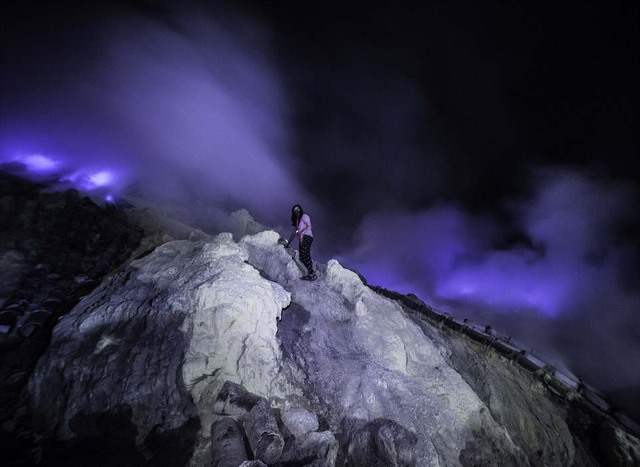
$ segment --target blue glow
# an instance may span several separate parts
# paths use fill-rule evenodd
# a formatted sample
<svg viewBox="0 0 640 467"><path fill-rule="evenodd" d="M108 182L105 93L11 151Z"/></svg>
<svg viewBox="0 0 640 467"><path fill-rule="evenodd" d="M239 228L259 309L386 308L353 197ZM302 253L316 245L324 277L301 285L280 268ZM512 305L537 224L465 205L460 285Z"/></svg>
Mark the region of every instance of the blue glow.
<svg viewBox="0 0 640 467"><path fill-rule="evenodd" d="M0 163L16 163L25 167L27 176L34 180L41 180L45 178L52 184L51 189L67 189L71 186L76 189L89 195L94 195L102 199L108 195L113 203L113 193L122 192L130 181L128 169L120 167L116 169L112 166L108 167L96 167L94 162L86 165L75 162L73 157L43 155L43 153L20 150L13 150L13 154L0 156Z"/></svg>
<svg viewBox="0 0 640 467"><path fill-rule="evenodd" d="M17 160L23 163L27 166L29 170L37 172L46 172L54 170L55 168L59 166L59 162L56 161L49 157L39 154L33 154Z"/></svg>
<svg viewBox="0 0 640 467"><path fill-rule="evenodd" d="M88 181L96 187L100 187L109 185L113 180L113 174L108 171L102 171L91 175L88 177Z"/></svg>

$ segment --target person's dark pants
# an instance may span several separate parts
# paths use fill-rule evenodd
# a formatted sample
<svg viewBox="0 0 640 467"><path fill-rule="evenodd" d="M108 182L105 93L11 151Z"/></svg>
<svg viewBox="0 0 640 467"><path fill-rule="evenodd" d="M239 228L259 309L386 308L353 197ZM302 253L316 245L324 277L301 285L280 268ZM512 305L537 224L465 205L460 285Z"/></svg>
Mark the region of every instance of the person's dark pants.
<svg viewBox="0 0 640 467"><path fill-rule="evenodd" d="M307 269L309 275L314 273L313 269L313 265L310 253L311 246L313 241L313 237L307 235L303 235L300 245L300 252L299 256L301 261Z"/></svg>

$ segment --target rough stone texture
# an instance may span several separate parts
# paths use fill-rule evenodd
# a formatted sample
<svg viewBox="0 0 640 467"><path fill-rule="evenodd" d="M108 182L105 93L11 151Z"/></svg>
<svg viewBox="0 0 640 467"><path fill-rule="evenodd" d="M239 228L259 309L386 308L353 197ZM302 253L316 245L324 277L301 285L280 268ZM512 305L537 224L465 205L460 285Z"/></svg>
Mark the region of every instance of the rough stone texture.
<svg viewBox="0 0 640 467"><path fill-rule="evenodd" d="M321 466L335 466L340 445L331 431L315 432L319 426L316 414L303 409L294 407L285 410L281 417L280 410L271 406L267 400L249 392L240 385L226 381L222 388L215 404L224 408L222 401L229 401L236 398L243 403L231 406L231 410L238 413L244 429L233 418L225 417L213 424L212 431L211 447L213 463L240 463L235 461L227 462L226 458L234 458L235 453L243 451L234 446L250 446L247 454L255 461L266 461L269 465L288 466L308 465ZM293 437L291 426L298 436ZM247 406L251 406L250 411L246 411ZM247 433L244 438L241 433Z"/></svg>
<svg viewBox="0 0 640 467"><path fill-rule="evenodd" d="M227 381L222 387L214 405L221 409L235 413L242 422L242 426L230 417L223 418L213 424L211 442L212 460L214 464L239 463L234 460L227 463L227 458L234 458L234 453L243 451L233 446L249 446L248 453L242 455L252 457L254 461L266 461L269 465L288 466L308 465L321 466L335 466L340 445L331 431L316 432L319 426L316 414L298 407L290 407L281 414L280 409L273 407L267 400L249 392L240 385ZM301 402L300 396L290 398ZM284 400L285 406L293 402ZM274 398L274 402L283 403Z"/></svg>
<svg viewBox="0 0 640 467"><path fill-rule="evenodd" d="M215 467L236 467L248 459L248 456L245 448L244 431L240 423L236 420L230 417L225 417L215 422L212 426L211 433L212 455L212 465Z"/></svg>
<svg viewBox="0 0 640 467"><path fill-rule="evenodd" d="M331 466L335 465L339 450L339 444L332 432L327 430L322 432L310 432L303 436L298 442L298 449L303 452L307 452L314 456L314 461L310 464L318 466Z"/></svg>
<svg viewBox="0 0 640 467"><path fill-rule="evenodd" d="M611 465L629 467L640 465L640 440L626 432L615 426L609 425L601 430L598 437L599 446L604 465Z"/></svg>
<svg viewBox="0 0 640 467"><path fill-rule="evenodd" d="M247 452L246 465L261 465L256 454L276 438L277 449L261 457L272 465L479 465L637 465L640 443L608 414L596 411L578 393L570 400L553 393L535 376L463 335L435 326L398 297L390 299L365 286L361 277L334 261L318 266L317 282L300 281L303 271L293 251L278 245L278 233L264 230L235 241L231 233L210 237L183 224L172 223L145 212L127 216L144 226L145 238L131 261L120 262L120 243L91 247L79 253L72 248L76 239L93 238L91 229L71 216L59 225L73 225L73 242L59 242L56 251L70 251L41 269L27 251L44 251L34 240L11 238L1 258L21 276L19 281L7 280L4 306L24 307L20 294L43 306L59 307L67 298L42 290L40 279L54 268L66 290L75 290L75 270L97 254L91 270L112 272L97 286L87 287L80 302L55 325L50 345L28 381L33 410L8 418L4 426L19 427L17 420L34 417L45 455L43 466L62 460L67 465L87 465L99 457L103 465L213 465L225 432L219 414L235 413L256 452ZM0 200L7 210L24 209L26 213L16 225L33 225L39 205L13 197ZM291 415L301 407L317 420L317 427ZM240 212L236 224L253 231L262 229ZM58 206L80 197L72 193L54 199ZM25 381L30 371L8 375ZM24 438L15 436L7 440L17 447ZM234 439L243 436L236 423Z"/></svg>
<svg viewBox="0 0 640 467"><path fill-rule="evenodd" d="M302 408L289 408L283 412L281 417L284 423L294 437L299 438L312 431L317 431L319 426L317 416L313 413Z"/></svg>
<svg viewBox="0 0 640 467"><path fill-rule="evenodd" d="M188 309L179 296L167 300L173 291L185 284L178 280L171 282L171 261L176 251L169 246L154 253L160 268L152 272L137 260L128 269L113 276L83 300L59 322L54 331L50 348L35 370L29 385L38 428L62 440L86 437L88 432L87 427L73 422L78 419L89 420L97 414L109 414L124 408L130 413L130 423L135 426L135 445L143 445L153 431L162 434L188 426L191 419L199 417L197 411L186 392L180 376L188 340L182 329ZM193 250L185 245L184 255L188 255Z"/></svg>
<svg viewBox="0 0 640 467"><path fill-rule="evenodd" d="M431 341L445 349L448 360L484 402L494 418L504 426L514 441L525 453L529 463L533 465L573 465L577 466L626 465L629 459L640 458L640 441L611 420L610 415L597 410L585 401L576 390L563 397L543 383L549 382L544 372L528 372L512 360L461 333L457 333L442 326L435 327L422 315L409 307L404 307L407 314L412 317ZM486 440L480 443L470 442L461 452L460 462L466 465L479 465L482 458L500 459L502 453ZM625 434L622 438L607 436L615 431ZM416 302L416 297L408 297L407 302Z"/></svg>
<svg viewBox="0 0 640 467"><path fill-rule="evenodd" d="M260 397L247 391L243 386L230 381L226 381L220 390L213 405L213 413L220 415L240 415L248 413L254 406L260 402Z"/></svg>
<svg viewBox="0 0 640 467"><path fill-rule="evenodd" d="M250 461L246 461L239 465L238 467L268 467L265 463L260 460L252 460Z"/></svg>
<svg viewBox="0 0 640 467"><path fill-rule="evenodd" d="M494 418L507 429L515 443L522 448L529 458L546 465L575 465L576 457L574 441L568 425L564 418L564 412L549 392L541 383L531 379L522 369L507 362L495 353L482 353L482 346L462 341L460 336L451 335L449 341L450 357L455 367L484 402Z"/></svg>
<svg viewBox="0 0 640 467"><path fill-rule="evenodd" d="M248 440L253 452L254 456L268 464L272 464L279 459L284 447L284 439L278 427L278 423L272 409L266 400L261 400L249 413L246 417L244 422Z"/></svg>
<svg viewBox="0 0 640 467"><path fill-rule="evenodd" d="M337 430L343 418L360 418L366 420L381 418L391 420L420 435L414 449L417 465L436 462L456 464L461 451L475 432L481 431L503 450L518 458L521 454L504 429L492 418L485 406L462 378L447 362L441 350L425 337L419 327L405 315L399 305L377 294L364 285L358 275L341 267L336 261L330 261L326 268L320 268L320 279L312 283L300 282L298 267L283 247L273 250L278 238L274 232L264 232L242 239L241 245L246 245L250 254L250 263L260 269L267 278L277 281L292 293L292 302L308 312L308 320L294 336L296 340L292 347L295 363L302 367L312 392L333 430Z"/></svg>
<svg viewBox="0 0 640 467"><path fill-rule="evenodd" d="M359 275L343 268L335 260L319 267L319 281L312 283L299 281L300 269L289 251L272 247L278 241L274 233L264 232L243 239L240 243L248 249L251 263L266 277L279 283L292 294L291 305L284 311L280 331L286 365L297 365L305 375L305 392L314 403L315 411L327 420L330 428L337 432L344 419L389 420L417 435L413 454L416 464L475 465L538 465L594 465L605 459L596 440L584 438L576 427L576 418L585 417L595 432L602 431L601 423L579 405L558 397L539 382L536 376L524 371L496 353L490 353L469 339L435 327L411 313L397 301L388 301L364 285ZM348 447L342 435L342 452Z"/></svg>
<svg viewBox="0 0 640 467"><path fill-rule="evenodd" d="M339 444L331 430L322 432L310 432L295 440L292 444L285 446L285 449L279 460L278 464L295 466L296 465L331 466L336 465L336 461L339 453Z"/></svg>
<svg viewBox="0 0 640 467"><path fill-rule="evenodd" d="M391 420L383 419L376 419L369 422L355 419L343 419L342 430L344 438L343 443L346 447L346 461L349 465L360 466L411 466L416 463L415 454L415 446L417 442L417 435Z"/></svg>
<svg viewBox="0 0 640 467"><path fill-rule="evenodd" d="M266 280L246 262L247 254L233 242L230 234L222 234L207 241L172 241L158 247L151 253L131 263L82 300L55 328L50 348L33 375L30 386L39 429L58 439L70 439L84 436L84 430L78 431L71 422L74 417L113 412L118 407L130 408L132 424L136 427L135 443L148 457L147 439L152 430L158 434L179 430L192 419L198 419L203 427L210 427L215 420L211 406L225 381L233 380L263 397L285 396L286 382L278 376L281 354L276 335L278 319L290 296L278 285ZM196 465L208 463L210 432L200 429L197 441L190 446ZM193 432L184 432L186 438L192 439Z"/></svg>

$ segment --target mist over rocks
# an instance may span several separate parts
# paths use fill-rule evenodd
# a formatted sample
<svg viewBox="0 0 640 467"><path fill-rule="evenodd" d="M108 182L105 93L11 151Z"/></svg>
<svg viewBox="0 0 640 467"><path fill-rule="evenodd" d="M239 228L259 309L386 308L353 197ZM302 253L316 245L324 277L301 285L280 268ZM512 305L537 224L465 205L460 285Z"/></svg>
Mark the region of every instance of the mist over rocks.
<svg viewBox="0 0 640 467"><path fill-rule="evenodd" d="M564 369L607 391L636 416L640 385L637 311L639 307L637 181L632 162L638 150L629 97L636 90L637 74L628 69L636 33L624 8L561 8L550 16L544 7L525 6L472 9L451 3L427 5L413 12L401 6L368 8L371 21L361 22L359 7L350 11L356 21L335 21L334 9L256 2L228 5L206 3L129 5L119 2L83 2L79 5L10 1L3 8L3 111L0 115L0 163L25 164L25 172L36 179L60 174L67 187L85 188L103 199L135 196L163 207L184 222L210 232L232 232L236 241L241 238L224 211L246 207L263 223L283 222L292 201L301 203L322 229L315 242L316 259L337 258L344 266L362 272L372 284L419 295L442 309L501 329ZM14 251L1 258L0 280L12 287L12 279L21 275L24 262ZM623 79L612 86L602 85L600 74ZM170 240L157 235L139 253ZM519 27L531 17L540 18L540 28ZM511 52L503 53L488 37L510 44ZM586 34L565 33L567 21ZM610 34L600 26L609 23L617 33ZM539 53L522 55L534 43ZM567 102L584 111L566 112ZM416 42L435 45L415 49ZM321 33L308 35L309 26Z"/></svg>
<svg viewBox="0 0 640 467"><path fill-rule="evenodd" d="M318 431L339 440L341 460L375 448L386 461L392 445L407 463L417 459L429 434L411 437L421 420L407 419L397 407L397 374L411 381L417 407L433 389L424 385L444 357L447 384L457 381L471 411L482 404L532 463L584 463L592 451L600 463L611 463L607 443L629 454L615 425L620 413L615 406L598 403L591 413L585 383L601 388L638 416L640 346L637 187L637 79L637 6L611 4L549 7L524 3L477 8L461 2L428 2L418 8L370 5L362 22L362 7L248 1L224 5L198 1L177 5L162 2L25 2L9 0L2 5L3 110L0 114L0 162L25 163L34 179L60 172L65 184L111 201L120 194L151 198L185 222L212 233L230 232L242 252L225 256L223 269L246 286L260 275L260 324L271 337L275 318L276 339L262 342L251 333L251 352L231 340L232 353L268 360L254 375L231 361L211 357L210 327L195 335L181 329L169 369L185 367L196 396L184 389L187 421L153 428L142 441L145 419L126 403L103 412L70 417L70 450L106 451L135 463L163 459L162 448L180 443L181 462L207 453L208 401L228 374L262 395L261 381L283 378L285 395L266 398L276 417L302 407L318 419ZM208 244L215 240L201 231L167 222L157 231L151 218L143 238L89 203L68 202L57 220L33 198L24 203L12 194L0 202L10 239L0 238L0 346L12 356L0 355L0 419L2 429L41 445L39 432L6 416L29 420L25 383L58 322L84 296L129 268L130 261L157 260L156 252L175 240ZM279 222L293 200L303 204L319 227L314 247L322 264L340 252L339 264L318 265L324 282L299 285L295 253L272 250L270 234L240 240L265 230L242 213L237 224L222 211L246 206L264 223ZM415 292L445 311L502 329L524 344L510 355L494 355L497 336L487 335L479 346L458 335L467 323L422 322L420 309L408 308L401 295L379 301L362 292L360 278L341 267L360 270L373 283L406 293ZM187 303L202 301L204 308L188 308L185 319L231 325L231 320L207 308L224 299L235 317L237 307L253 310L254 298L238 300L239 289L191 291ZM164 282L153 276L140 290L159 296L149 304L136 295L132 305L143 315L169 298L160 293L192 260L178 252ZM576 377L576 389L547 398L557 372L537 364L519 373L531 350ZM466 464L490 456L485 449L494 442L474 433L457 460ZM406 315L435 345L417 345L427 357L405 341L421 335L403 321ZM113 359L116 339L107 334L94 348ZM125 279L106 288L105 294L132 294ZM333 358L346 363L355 376L332 371ZM553 439L537 431L541 425L562 435ZM531 166L554 172L531 178ZM333 436L337 419L349 436ZM37 242L30 242L31 227L41 227ZM226 271L239 258L247 267ZM427 377L411 373L428 365ZM376 378L394 389L375 388ZM362 224L362 241L351 235ZM111 296L94 303L115 303ZM378 415L377 399L387 412ZM358 386L358 371L367 382Z"/></svg>
<svg viewBox="0 0 640 467"><path fill-rule="evenodd" d="M615 401L640 418L639 406L631 400L640 398L640 368L636 363L640 358L640 326L636 312L640 308L638 247L624 232L638 223L638 191L633 185L622 181L613 182L595 174L572 167L544 167L533 171L527 178L530 191L526 196L502 201L511 225L508 234L498 218L482 213L472 213L460 206L444 203L422 211L397 210L378 211L366 217L360 228L357 246L338 258L344 264L359 270L373 284L404 293L415 293L439 309L501 330L558 367L577 375L611 394L619 392Z"/></svg>
<svg viewBox="0 0 640 467"><path fill-rule="evenodd" d="M104 465L226 465L220 459L245 459L246 463L273 465L473 465L485 462L506 465L634 465L640 452L638 438L603 409L593 408L579 390L556 394L544 381L548 374L525 371L511 359L425 318L420 307L411 307L409 298L368 287L360 275L334 260L316 266L320 278L315 282L300 281L303 270L296 252L277 243L281 234L254 221L246 209L229 215L230 232L211 235L146 207L102 208L73 191L45 194L22 185L29 207L12 225L34 227L9 235L2 254L11 264L16 257L18 274L30 274L19 281L2 281L5 297L25 296L19 303L30 313L37 307L61 303L46 295L65 285L71 309L61 310L49 327L39 330L40 348L23 335L20 347L40 356L34 371L26 367L16 374L11 363L3 359L1 388L12 389L17 375L28 383L19 394L4 393L1 443L12 447L10 454L43 465L100 463ZM56 255L31 257L35 239L55 217L55 229L50 241ZM104 271L91 284L74 291L70 280L90 266ZM10 216L24 200L4 196L3 213ZM2 341L3 350L20 336L10 334L12 341ZM95 244L96 233L109 242ZM84 256L75 250L84 244Z"/></svg>
<svg viewBox="0 0 640 467"><path fill-rule="evenodd" d="M92 452L111 466L134 461L151 465L223 465L226 458L270 465L346 465L596 465L607 456L614 459L613 465L624 465L624 459L638 460L638 441L604 414L598 419L547 390L535 376L458 335L429 324L400 301L381 294L366 286L357 274L342 267L335 259L317 266L318 282L301 281L302 267L297 260L297 253L278 244L279 234L269 229L241 237L237 243L231 233L209 236L172 225L185 239L165 241L125 265L86 297L55 327L50 345L29 381L35 428L46 440L65 449L43 451L82 460ZM607 440L608 445L585 435L587 427ZM249 446L245 453L222 453L220 449L237 449ZM245 211L240 225L253 226Z"/></svg>

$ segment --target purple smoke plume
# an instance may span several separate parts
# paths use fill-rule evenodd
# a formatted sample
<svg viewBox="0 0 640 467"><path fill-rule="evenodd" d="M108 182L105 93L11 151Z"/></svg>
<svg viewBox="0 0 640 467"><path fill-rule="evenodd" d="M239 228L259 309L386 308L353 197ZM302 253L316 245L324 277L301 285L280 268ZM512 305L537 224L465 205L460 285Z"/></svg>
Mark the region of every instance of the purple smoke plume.
<svg viewBox="0 0 640 467"><path fill-rule="evenodd" d="M579 172L566 169L547 169L536 172L537 191L527 202L513 203L510 207L526 240L497 249L502 231L487 217L475 217L454 206L439 206L420 213L377 212L367 217L359 229L359 247L342 260L361 271L370 283L407 293L415 292L429 303L456 316L466 317L509 333L565 369L578 374L602 388L611 391L639 386L640 370L634 362L640 361L640 326L637 315L640 305L640 293L627 285L627 272L639 263L633 245L623 243L616 227L637 215L632 206L637 205L637 195L630 186L600 181Z"/></svg>
<svg viewBox="0 0 640 467"><path fill-rule="evenodd" d="M220 10L184 9L129 9L121 4L74 5L58 14L58 7L42 1L37 14L15 2L24 12L20 22L7 15L4 39L0 131L0 162L20 162L35 179L57 176L63 187L73 186L112 203L122 196L150 203L210 230L225 228L225 212L245 207L264 225L284 224L291 204L301 203L314 219L314 260L325 261L342 249L359 223L356 246L337 258L346 266L359 270L373 284L406 293L415 293L437 308L508 333L604 390L640 388L640 340L637 248L615 229L627 222L637 222L637 191L570 168L535 171L528 199L509 202L508 230L494 215L496 200L518 192L517 178L531 151L543 154L534 161L543 166L566 152L566 164L581 163L603 147L615 155L633 144L633 115L626 83L636 83L625 54L610 62L629 42L623 34L604 48L601 35L588 22L559 49L565 52L559 63L538 67L556 47L551 34L575 16L571 7L548 24L546 9L530 6L546 28L529 35L515 17L473 12L444 3L394 18L384 8L370 27L348 21L334 22L335 12L328 6L319 25L317 5L307 17L284 5L273 13L291 34L278 49L263 22ZM618 73L620 99L590 72L595 68ZM533 43L542 48L530 57L520 52Z"/></svg>
<svg viewBox="0 0 640 467"><path fill-rule="evenodd" d="M24 162L34 175L54 172L83 191L92 192L99 187L103 196L134 196L191 216L206 227L212 227L220 210L246 208L263 223L277 224L294 200L313 207L312 202L291 174L296 165L290 155L287 106L275 69L268 60L269 34L257 23L223 14L214 22L209 14L199 10L176 12L169 21L122 10L115 14L111 9L97 27L99 41L91 47L92 58L65 55L58 69L47 68L45 72L65 82L64 86L52 86L49 79L38 89L30 89L28 96L38 95L37 101L27 97L11 98L12 111L4 113L1 134L3 162Z"/></svg>

